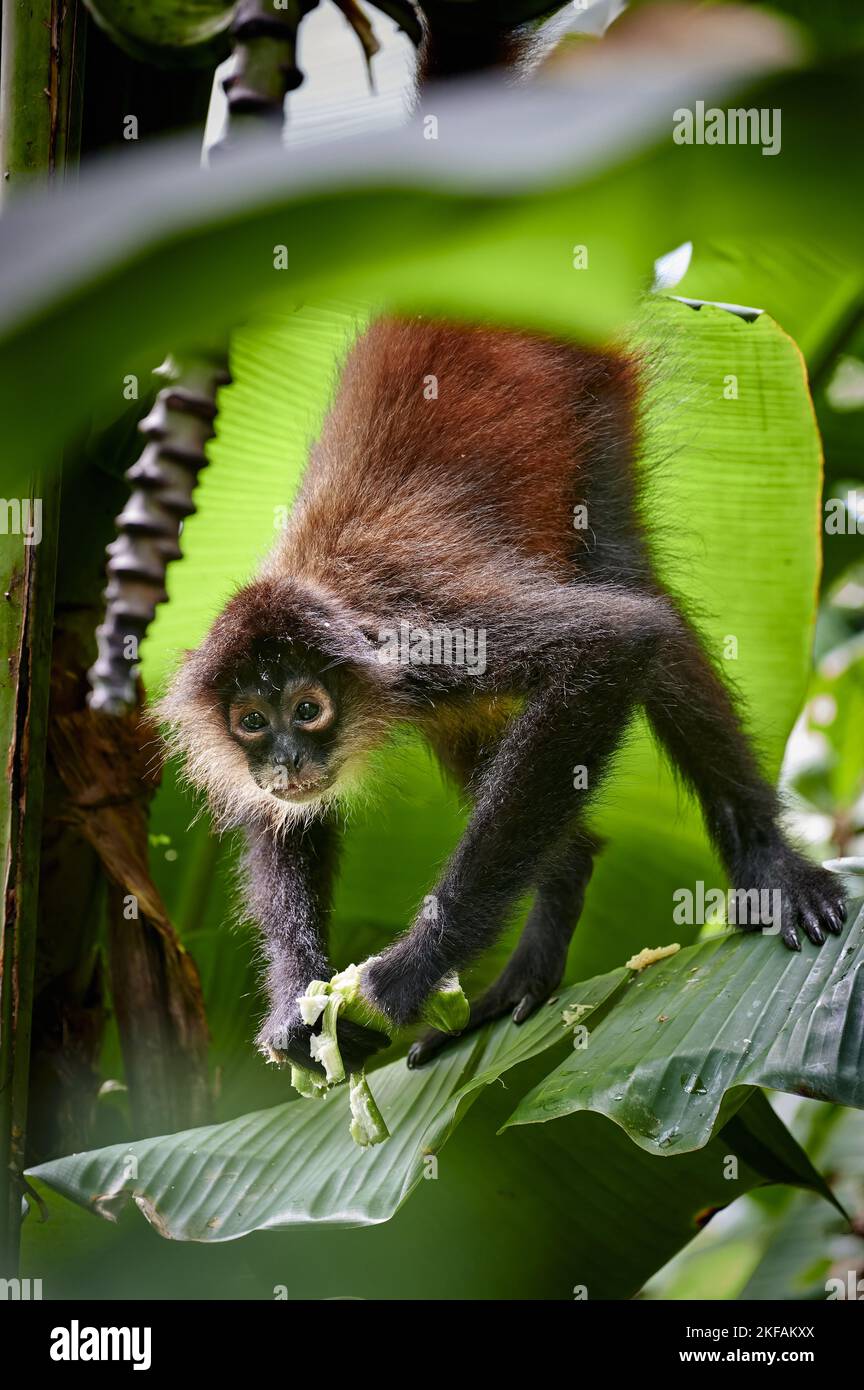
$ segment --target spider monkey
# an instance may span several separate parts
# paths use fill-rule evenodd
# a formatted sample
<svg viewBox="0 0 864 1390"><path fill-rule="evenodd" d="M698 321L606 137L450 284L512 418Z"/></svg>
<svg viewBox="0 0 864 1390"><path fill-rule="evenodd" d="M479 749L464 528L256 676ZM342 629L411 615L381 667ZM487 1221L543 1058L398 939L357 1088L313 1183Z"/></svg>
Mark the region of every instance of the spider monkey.
<svg viewBox="0 0 864 1390"><path fill-rule="evenodd" d="M639 364L621 352L589 350L528 333L390 316L373 323L348 354L334 402L312 453L291 520L256 579L236 592L197 651L188 653L161 706L174 745L185 755L187 778L207 793L218 825L246 831L247 907L261 930L270 1010L257 1040L265 1056L309 1064L309 1033L295 1001L310 979L330 977L324 942L339 851L339 800L362 774L366 756L400 724L417 728L473 805L466 831L412 927L365 968L366 992L395 1025L411 1023L441 978L467 965L496 940L516 902L531 889L535 900L518 944L501 977L471 1006L470 1029L510 1012L519 1024L559 985L599 844L586 825L586 811L637 709L644 709L654 734L701 802L707 829L736 888L781 891L781 940L799 951L801 929L817 945L842 929L846 909L840 882L789 846L780 827L778 797L763 777L733 702L686 614L656 576L640 514L636 467ZM511 37L501 33L481 52L429 40L425 69L441 76L510 59ZM441 631L485 636L484 667L429 659L429 636ZM387 1042L381 1033L339 1021L342 1052L352 1070ZM422 1065L448 1040L433 1032L413 1044L408 1065ZM385 643L407 627L417 659L390 661ZM586 507L593 541L589 550L572 524L575 505Z"/></svg>
<svg viewBox="0 0 864 1390"><path fill-rule="evenodd" d="M466 966L498 937L514 904L530 888L536 897L518 946L499 980L471 1007L471 1029L510 1011L519 1023L555 991L599 845L585 825L586 810L637 707L645 710L655 735L700 799L707 828L737 888L781 890L783 942L798 951L801 928L817 946L842 927L845 911L840 882L789 846L778 824L778 798L763 777L730 697L684 612L655 576L639 512L635 472L638 365L620 353L589 350L520 332L410 318L382 318L367 329L350 353L290 521L256 579L234 595L197 651L188 654L162 706L193 783L207 790L218 823L247 831L248 906L262 933L272 1011L258 1038L263 1052L308 1063L308 1030L298 1017L296 997L310 979L329 976L324 941L339 842L338 804L371 750L402 722L414 724L474 804L467 828L434 890L434 906L366 968L367 992L395 1025L411 1023L441 977ZM484 632L485 667L388 658L383 639L407 622L411 633ZM341 1040L354 1066L384 1041L380 1034L348 1025ZM595 543L587 550L572 525L574 505L586 506ZM411 1064L427 1061L446 1040L430 1034L412 1047ZM573 767L585 768L585 789L574 790ZM437 400L423 387L437 378Z"/></svg>

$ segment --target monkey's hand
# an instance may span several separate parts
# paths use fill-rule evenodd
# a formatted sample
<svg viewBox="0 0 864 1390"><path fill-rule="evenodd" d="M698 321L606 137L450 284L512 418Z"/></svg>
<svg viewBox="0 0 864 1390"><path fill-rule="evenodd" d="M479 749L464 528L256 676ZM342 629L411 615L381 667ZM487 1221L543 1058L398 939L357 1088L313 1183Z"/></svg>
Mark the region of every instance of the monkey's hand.
<svg viewBox="0 0 864 1390"><path fill-rule="evenodd" d="M311 1056L310 1043L312 1036L320 1031L320 1020L314 1027L303 1023L296 1008L289 1016L276 1009L265 1021L257 1037L257 1045L260 1052L270 1061L283 1066L296 1065L324 1076L323 1066ZM337 1036L341 1055L347 1072L359 1072L371 1056L390 1045L390 1041L385 1034L340 1017L337 1026Z"/></svg>
<svg viewBox="0 0 864 1390"><path fill-rule="evenodd" d="M385 1019L393 1032L420 1020L432 1025L445 1034L453 1036L460 1034L469 1022L469 1005L455 972L441 976L433 962L424 969L422 958L417 955L406 957L405 952L411 938L404 939L381 955L372 958L363 965L358 981L358 992L369 1009L372 1019L377 1014Z"/></svg>

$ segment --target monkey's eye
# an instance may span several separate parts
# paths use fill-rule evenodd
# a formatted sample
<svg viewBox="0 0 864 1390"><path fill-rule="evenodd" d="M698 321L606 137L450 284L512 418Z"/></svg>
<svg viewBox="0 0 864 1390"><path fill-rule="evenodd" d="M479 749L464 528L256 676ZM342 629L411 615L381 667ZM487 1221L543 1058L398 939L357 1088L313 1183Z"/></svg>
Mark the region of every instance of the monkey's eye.
<svg viewBox="0 0 864 1390"><path fill-rule="evenodd" d="M256 732L267 726L267 720L263 715L256 711L250 711L241 718L239 722L241 727L245 730L251 732Z"/></svg>
<svg viewBox="0 0 864 1390"><path fill-rule="evenodd" d="M319 704L309 700L304 700L299 702L294 712L294 718L297 723L308 723L317 719L321 712L321 708Z"/></svg>

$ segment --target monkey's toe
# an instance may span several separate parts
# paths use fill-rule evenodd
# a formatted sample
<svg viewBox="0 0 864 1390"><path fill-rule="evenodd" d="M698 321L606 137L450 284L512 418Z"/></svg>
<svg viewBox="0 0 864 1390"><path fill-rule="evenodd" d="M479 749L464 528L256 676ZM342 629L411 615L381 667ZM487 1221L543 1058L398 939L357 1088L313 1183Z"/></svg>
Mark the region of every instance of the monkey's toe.
<svg viewBox="0 0 864 1390"><path fill-rule="evenodd" d="M469 1020L460 1034L450 1034L432 1030L421 1036L410 1048L407 1059L408 1066L413 1069L425 1065L445 1049L469 1033L476 1031L482 1026L499 1018L508 1012L511 1007L511 1002L496 995L491 991L476 1001L471 1002Z"/></svg>
<svg viewBox="0 0 864 1390"><path fill-rule="evenodd" d="M781 934L785 944L792 949L800 949L800 930L804 932L810 941L822 947L828 933L839 935L842 931L846 916L846 901L842 882L831 872L802 860L797 860L783 885L783 914L784 924Z"/></svg>
<svg viewBox="0 0 864 1390"><path fill-rule="evenodd" d="M548 996L542 997L530 992L525 994L513 1010L512 1017L514 1023L520 1025L533 1015Z"/></svg>
<svg viewBox="0 0 864 1390"><path fill-rule="evenodd" d="M796 852L786 848L766 866L762 864L752 880L761 885L758 895L759 902L769 893L779 893L779 938L788 949L799 952L805 935L816 947L823 946L828 934L841 935L846 917L846 898L841 880L829 871L807 860ZM761 918L758 913L738 923L746 930L769 930L768 923L776 933L778 928L771 917ZM746 873L742 878L741 889L748 880Z"/></svg>
<svg viewBox="0 0 864 1390"><path fill-rule="evenodd" d="M514 1023L519 1026L532 1015L550 995L556 986L551 984L547 991L534 985L530 990L523 985L512 983L504 976L477 1000L471 1002L469 1021L460 1034L447 1034L434 1030L425 1033L412 1044L407 1056L407 1065L413 1069L425 1065L460 1038L510 1013Z"/></svg>
<svg viewBox="0 0 864 1390"><path fill-rule="evenodd" d="M431 1061L436 1056L449 1044L456 1040L455 1035L442 1033L436 1030L431 1030L415 1041L409 1049L406 1060L407 1066L411 1069L419 1068Z"/></svg>

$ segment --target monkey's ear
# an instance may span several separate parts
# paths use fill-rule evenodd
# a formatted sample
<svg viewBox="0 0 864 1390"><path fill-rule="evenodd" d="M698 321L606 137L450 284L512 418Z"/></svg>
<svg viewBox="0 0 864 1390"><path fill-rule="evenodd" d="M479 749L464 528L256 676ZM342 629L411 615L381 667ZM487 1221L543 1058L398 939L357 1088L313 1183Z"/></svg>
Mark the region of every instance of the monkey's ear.
<svg viewBox="0 0 864 1390"><path fill-rule="evenodd" d="M382 648L381 628L365 623L358 624L352 621L350 631L344 630L337 648L340 661L357 674L381 689L392 688L401 682L404 672L398 663L388 660L386 648ZM336 653L336 648L331 646L330 650Z"/></svg>
<svg viewBox="0 0 864 1390"><path fill-rule="evenodd" d="M381 646L379 629L365 625L361 625L354 628L354 634L348 654L348 659L368 673L380 674L382 670L380 654Z"/></svg>

